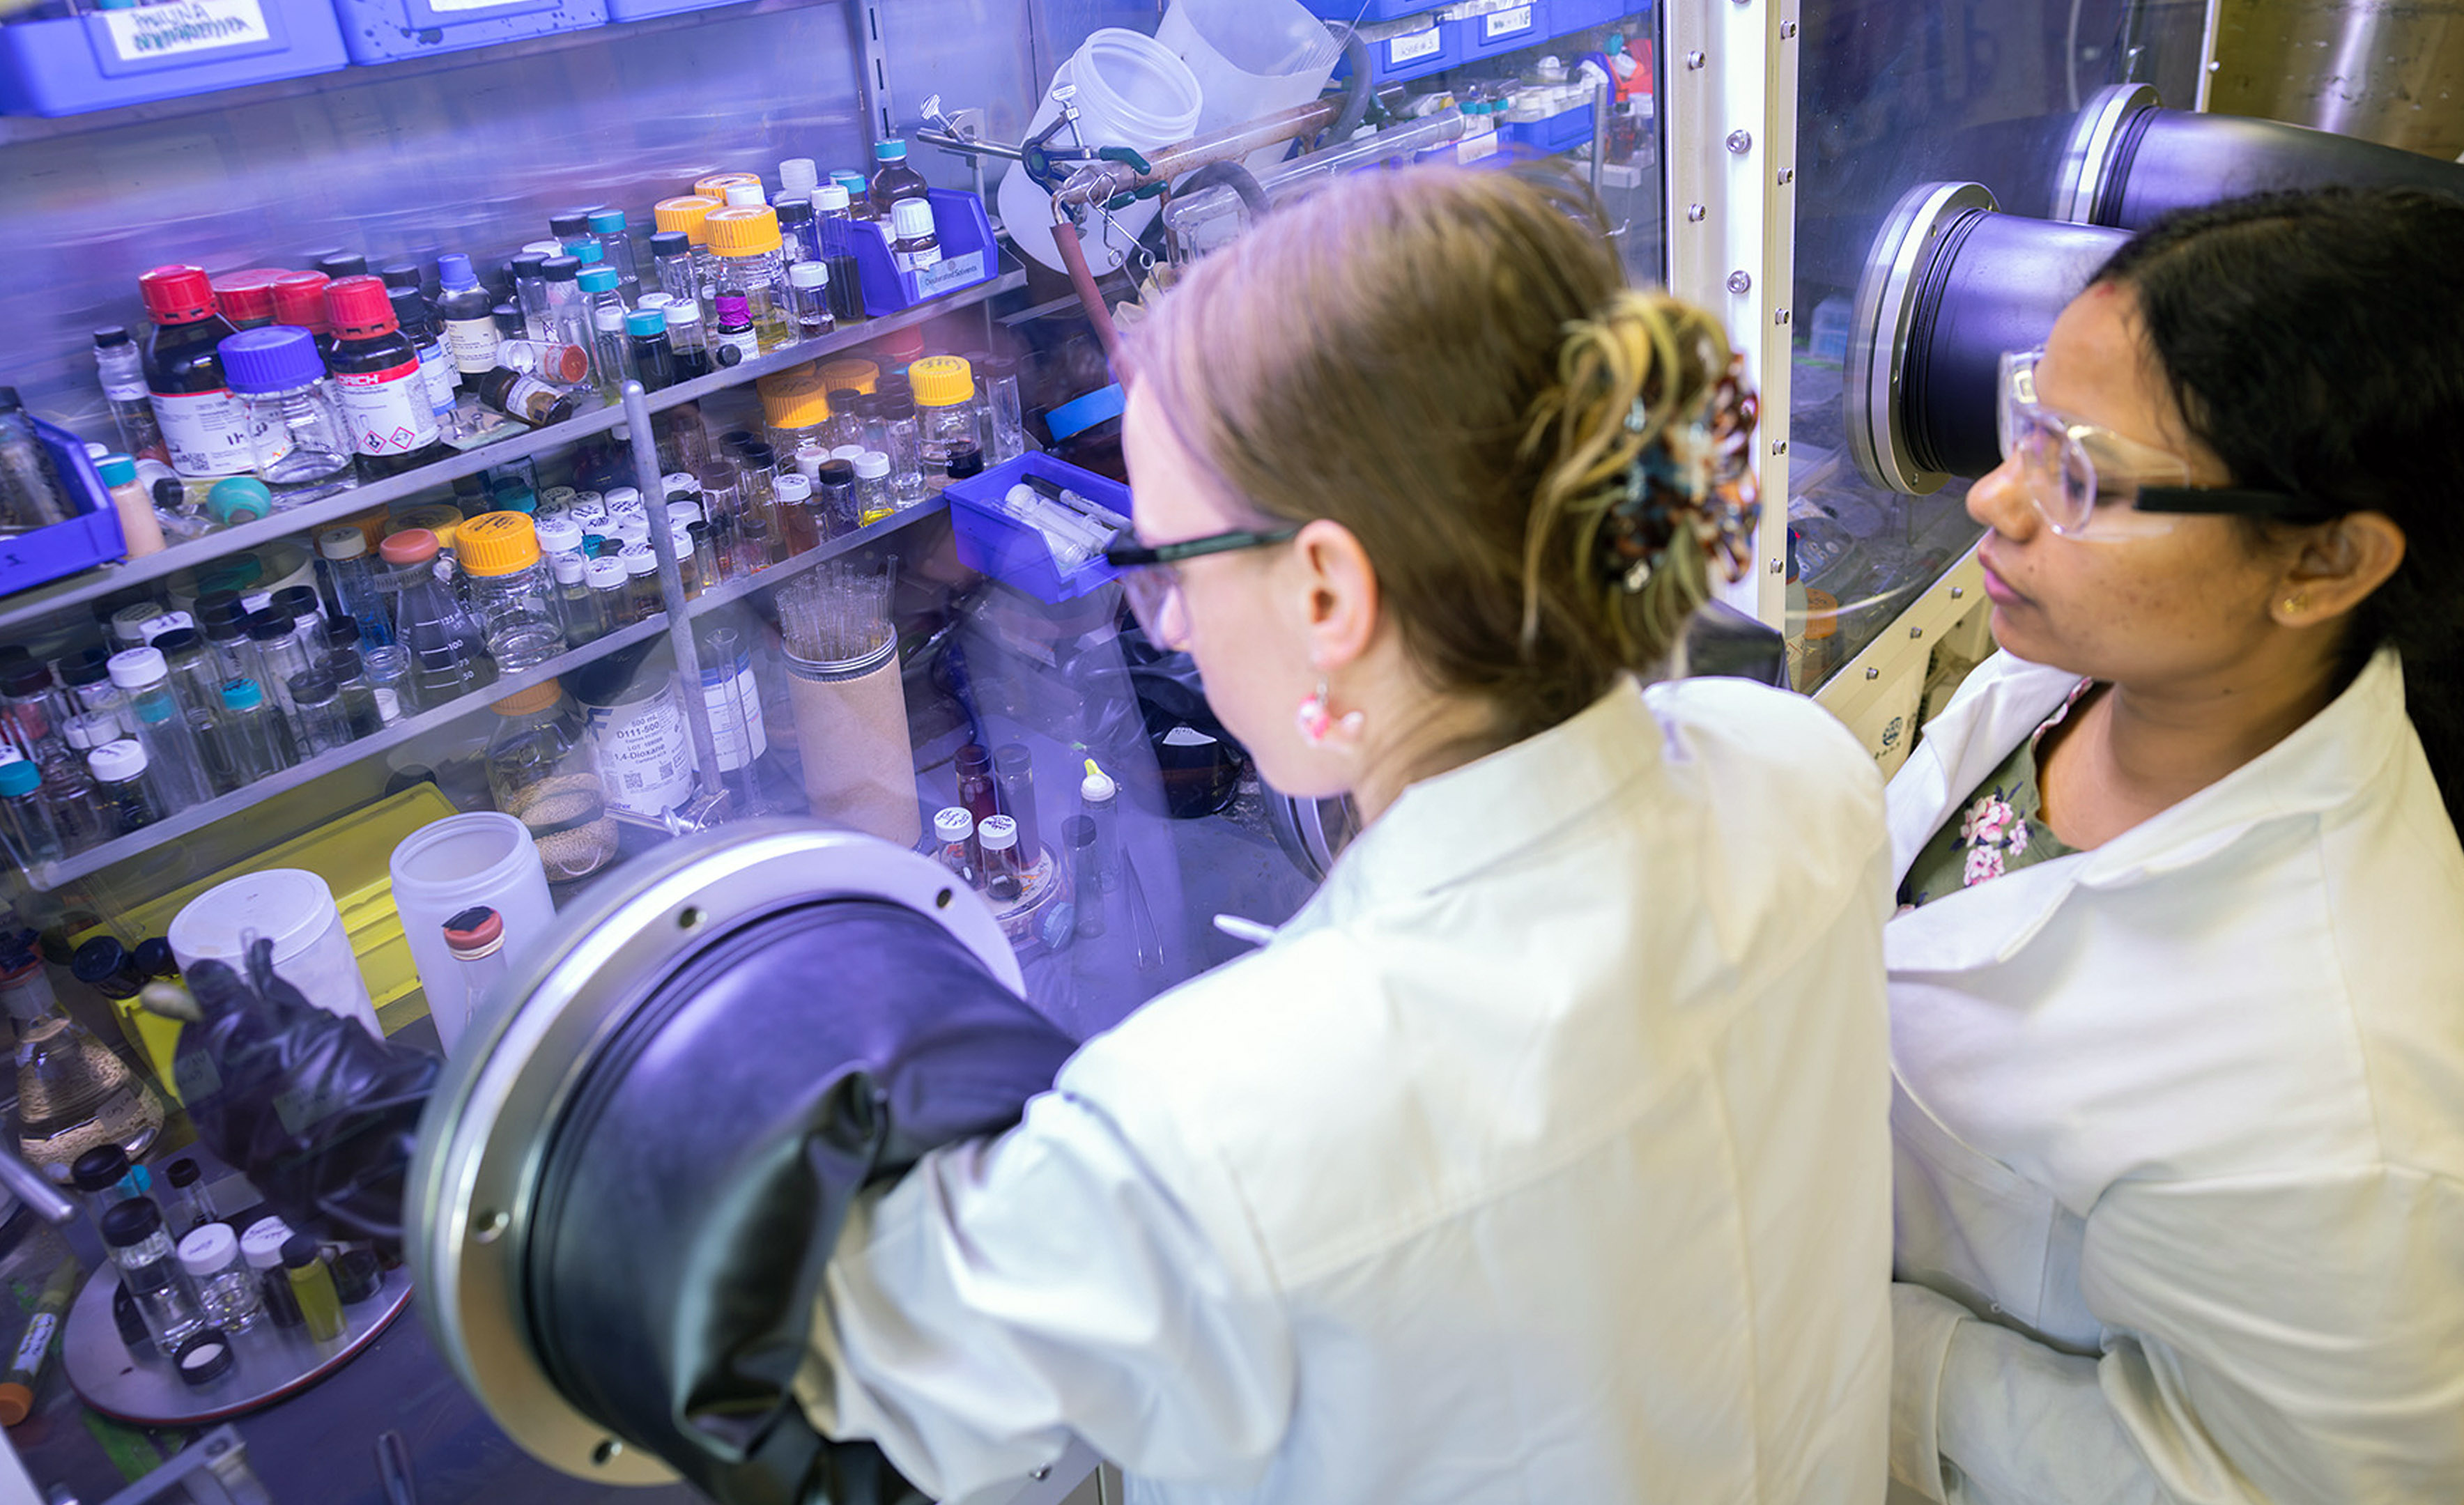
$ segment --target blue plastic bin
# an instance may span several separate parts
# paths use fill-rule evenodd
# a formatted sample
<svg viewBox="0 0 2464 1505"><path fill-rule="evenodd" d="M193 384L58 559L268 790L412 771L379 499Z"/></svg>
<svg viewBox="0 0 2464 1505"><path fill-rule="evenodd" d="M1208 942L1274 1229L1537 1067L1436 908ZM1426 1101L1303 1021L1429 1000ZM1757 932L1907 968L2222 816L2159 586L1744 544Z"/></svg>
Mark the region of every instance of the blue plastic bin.
<svg viewBox="0 0 2464 1505"><path fill-rule="evenodd" d="M125 547L118 516L83 443L71 432L36 419L33 425L80 513L65 521L0 539L0 596L27 589L125 556Z"/></svg>
<svg viewBox="0 0 2464 1505"><path fill-rule="evenodd" d="M1346 22L1375 23L1399 19L1439 8L1444 0L1300 0L1306 10L1321 17Z"/></svg>
<svg viewBox="0 0 2464 1505"><path fill-rule="evenodd" d="M1552 0L1526 0L1520 4L1449 24L1462 31L1462 52L1466 62L1530 48L1551 39L1558 33L1551 10Z"/></svg>
<svg viewBox="0 0 2464 1505"><path fill-rule="evenodd" d="M929 196L943 261L920 273L898 273L891 257L889 226L870 220L846 222L850 250L856 260L867 312L873 317L899 312L935 297L993 279L999 273L998 246L981 199L960 190L930 189Z"/></svg>
<svg viewBox="0 0 2464 1505"><path fill-rule="evenodd" d="M600 26L609 18L605 0L332 0L352 62L371 64Z"/></svg>
<svg viewBox="0 0 2464 1505"><path fill-rule="evenodd" d="M0 26L0 113L55 117L336 70L347 61L334 12L325 0L180 0L166 4Z"/></svg>
<svg viewBox="0 0 2464 1505"><path fill-rule="evenodd" d="M1594 113L1589 104L1558 113L1537 121L1509 122L1501 129L1509 142L1541 154L1562 153L1588 143L1593 138Z"/></svg>
<svg viewBox="0 0 2464 1505"><path fill-rule="evenodd" d="M1124 516L1132 515L1131 494L1126 487L1043 453L1029 453L946 488L958 556L969 567L1051 605L1075 600L1117 578L1117 572L1098 557L1066 573L1056 564L1041 532L1014 519L1001 508L1001 499L1024 477L1032 475L1054 481Z"/></svg>
<svg viewBox="0 0 2464 1505"><path fill-rule="evenodd" d="M1643 13L1647 7L1637 6L1629 0L1550 0L1552 11L1551 25L1559 35L1586 27L1605 25L1627 16Z"/></svg>
<svg viewBox="0 0 2464 1505"><path fill-rule="evenodd" d="M1416 78L1449 68L1463 61L1461 25L1456 23L1435 23L1428 28L1368 45L1372 59L1372 83L1382 84ZM1349 59L1337 62L1336 77L1349 76Z"/></svg>

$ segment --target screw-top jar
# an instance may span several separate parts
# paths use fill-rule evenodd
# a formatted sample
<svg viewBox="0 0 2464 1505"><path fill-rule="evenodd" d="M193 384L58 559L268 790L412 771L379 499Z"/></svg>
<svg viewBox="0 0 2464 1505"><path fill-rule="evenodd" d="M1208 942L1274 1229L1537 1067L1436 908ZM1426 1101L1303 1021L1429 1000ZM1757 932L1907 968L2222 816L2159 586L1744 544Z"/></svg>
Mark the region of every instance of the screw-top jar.
<svg viewBox="0 0 2464 1505"><path fill-rule="evenodd" d="M229 1333L245 1331L253 1326L262 1314L261 1287L240 1254L238 1237L228 1225L209 1221L194 1228L176 1245L180 1266L195 1287L207 1322Z"/></svg>
<svg viewBox="0 0 2464 1505"><path fill-rule="evenodd" d="M826 264L818 258L795 262L788 269L791 307L798 338L815 339L834 330L834 318L828 303Z"/></svg>
<svg viewBox="0 0 2464 1505"><path fill-rule="evenodd" d="M756 384L764 413L767 441L777 453L790 455L806 447L821 447L830 413L826 393L812 371L801 368L760 379Z"/></svg>
<svg viewBox="0 0 2464 1505"><path fill-rule="evenodd" d="M65 856L66 847L42 791L43 775L37 763L21 757L0 765L0 831L5 831L13 857L23 864L58 860Z"/></svg>
<svg viewBox="0 0 2464 1505"><path fill-rule="evenodd" d="M238 395L247 415L253 470L271 487L313 486L347 472L355 447L352 431L327 381L324 364L307 329L272 324L232 335L218 347L232 391Z"/></svg>
<svg viewBox="0 0 2464 1505"><path fill-rule="evenodd" d="M327 303L338 334L330 362L343 412L350 422L354 443L372 475L387 475L426 463L442 437L416 347L399 332L393 306L384 281L372 276L347 277L327 287Z"/></svg>
<svg viewBox="0 0 2464 1505"><path fill-rule="evenodd" d="M939 264L943 259L930 204L923 199L904 199L899 202L891 216L892 233L891 261L897 271L908 273L922 273Z"/></svg>
<svg viewBox="0 0 2464 1505"><path fill-rule="evenodd" d="M896 204L909 202L924 202L929 191L928 183L908 164L908 146L902 139L891 138L876 143L874 150L876 168L869 187L869 197L875 217L894 219Z"/></svg>
<svg viewBox="0 0 2464 1505"><path fill-rule="evenodd" d="M581 272L576 279L587 311L592 381L604 394L613 397L634 374L624 318L627 313L620 290L620 277L613 268L595 265Z"/></svg>
<svg viewBox="0 0 2464 1505"><path fill-rule="evenodd" d="M951 450L959 444L983 445L978 423L977 391L972 367L965 358L936 355L914 361L908 369L921 427L921 451L924 469L934 473L945 473Z"/></svg>
<svg viewBox="0 0 2464 1505"><path fill-rule="evenodd" d="M275 324L308 329L321 357L330 357L334 346L331 316L325 294L332 279L320 272L304 271L288 273L276 279L273 288Z"/></svg>
<svg viewBox="0 0 2464 1505"><path fill-rule="evenodd" d="M711 250L719 260L719 299L736 294L745 298L746 314L757 332L759 350L765 352L793 342L796 337L781 251L781 242L776 211L764 205L728 206L709 212L704 221Z"/></svg>
<svg viewBox="0 0 2464 1505"><path fill-rule="evenodd" d="M287 269L260 268L215 274L209 280L218 310L237 330L246 330L276 322L273 292L275 284L289 273Z"/></svg>
<svg viewBox="0 0 2464 1505"><path fill-rule="evenodd" d="M142 1197L118 1203L101 1216L101 1230L105 1246L158 1348L168 1358L191 1336L207 1326L207 1320L192 1283L176 1259L158 1207L149 1199Z"/></svg>
<svg viewBox="0 0 2464 1505"><path fill-rule="evenodd" d="M883 404L884 425L884 447L891 464L890 483L894 502L901 509L920 504L929 494L923 472L921 426L915 401L908 395L875 399Z"/></svg>
<svg viewBox="0 0 2464 1505"><path fill-rule="evenodd" d="M293 1294L281 1254L294 1234L280 1218L269 1216L251 1224L240 1235L240 1254L259 1282L263 1311L276 1328L296 1329L305 1320Z"/></svg>
<svg viewBox="0 0 2464 1505"><path fill-rule="evenodd" d="M156 329L145 352L145 374L155 416L169 451L172 467L183 476L209 477L246 473L253 466L246 415L229 389L216 346L236 332L216 307L209 277L200 268L174 265L155 268L139 278L141 296Z"/></svg>
<svg viewBox="0 0 2464 1505"><path fill-rule="evenodd" d="M159 649L150 646L126 649L111 657L106 666L112 682L123 691L138 741L144 747L158 791L170 808L187 809L212 796L203 757L186 712L170 684L167 660Z"/></svg>
<svg viewBox="0 0 2464 1505"><path fill-rule="evenodd" d="M614 857L620 838L613 819L606 812L605 796L591 743L578 710L554 680L495 702L492 708L499 719L489 739L485 766L495 807L524 821L551 881L564 882L595 872Z"/></svg>
<svg viewBox="0 0 2464 1505"><path fill-rule="evenodd" d="M891 464L889 455L876 450L866 450L859 453L852 462L854 477L854 496L859 525L869 525L893 514L898 509L892 496L890 483Z"/></svg>
<svg viewBox="0 0 2464 1505"><path fill-rule="evenodd" d="M1023 871L1019 850L1018 823L1009 817L995 815L980 821L976 831L980 853L983 892L997 903L1015 902L1022 894Z"/></svg>
<svg viewBox="0 0 2464 1505"><path fill-rule="evenodd" d="M937 811L934 820L936 860L953 875L972 887L979 883L980 860L973 816L963 807L953 806Z"/></svg>
<svg viewBox="0 0 2464 1505"><path fill-rule="evenodd" d="M221 746L221 755L235 782L242 785L268 776L290 765L288 730L280 723L281 712L269 703L256 679L237 676L222 686L220 696L224 714L216 720L214 735Z"/></svg>
<svg viewBox="0 0 2464 1505"><path fill-rule="evenodd" d="M143 746L134 739L121 739L96 746L89 754L89 768L96 782L96 794L102 810L105 830L113 838L128 835L164 818L164 805L147 778L148 757Z"/></svg>
<svg viewBox="0 0 2464 1505"><path fill-rule="evenodd" d="M562 650L563 643L550 602L553 580L545 568L535 524L521 513L495 512L467 521L457 530L456 552L463 571L470 580L472 600L488 653L503 673L540 664Z"/></svg>

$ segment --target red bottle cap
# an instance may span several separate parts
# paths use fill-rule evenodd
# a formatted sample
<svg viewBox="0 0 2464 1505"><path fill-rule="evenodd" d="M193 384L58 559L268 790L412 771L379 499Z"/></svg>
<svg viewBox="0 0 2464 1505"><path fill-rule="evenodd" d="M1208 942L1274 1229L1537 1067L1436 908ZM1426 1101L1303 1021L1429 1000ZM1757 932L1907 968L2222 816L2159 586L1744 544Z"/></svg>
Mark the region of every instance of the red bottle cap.
<svg viewBox="0 0 2464 1505"><path fill-rule="evenodd" d="M191 266L172 265L156 268L143 274L139 280L142 299L151 320L159 325L184 324L207 318L216 312L209 279L204 270Z"/></svg>
<svg viewBox="0 0 2464 1505"><path fill-rule="evenodd" d="M363 274L335 280L326 287L326 303L335 332L340 338L360 338L393 333L398 327L388 291L379 276Z"/></svg>
<svg viewBox="0 0 2464 1505"><path fill-rule="evenodd" d="M422 528L409 528L389 535L380 544L380 556L388 564L399 567L416 564L436 557L441 547L434 532Z"/></svg>
<svg viewBox="0 0 2464 1505"><path fill-rule="evenodd" d="M321 273L306 271L288 273L276 279L272 286L274 313L276 323L310 329L319 333L328 331L331 322L326 304L326 289L331 279Z"/></svg>
<svg viewBox="0 0 2464 1505"><path fill-rule="evenodd" d="M285 269L259 268L218 274L210 279L215 300L224 316L235 322L269 322L275 317L274 289L278 280L292 274Z"/></svg>

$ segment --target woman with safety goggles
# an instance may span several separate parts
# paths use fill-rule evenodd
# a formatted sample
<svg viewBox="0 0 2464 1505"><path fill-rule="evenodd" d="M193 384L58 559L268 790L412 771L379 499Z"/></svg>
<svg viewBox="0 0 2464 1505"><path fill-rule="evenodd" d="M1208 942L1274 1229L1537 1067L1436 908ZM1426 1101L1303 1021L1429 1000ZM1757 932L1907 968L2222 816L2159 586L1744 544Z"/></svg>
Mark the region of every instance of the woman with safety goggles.
<svg viewBox="0 0 2464 1505"><path fill-rule="evenodd" d="M2043 349L2004 361L2001 465L1969 492L1999 654L1970 676L1888 791L1903 912L1887 927L1897 1090L1894 1478L1902 1496L1968 1501L2404 1501L2464 1498L2464 873L2453 812L2463 792L2464 551L2464 204L2410 192L2260 196L2170 218L2126 244L2062 315Z"/></svg>

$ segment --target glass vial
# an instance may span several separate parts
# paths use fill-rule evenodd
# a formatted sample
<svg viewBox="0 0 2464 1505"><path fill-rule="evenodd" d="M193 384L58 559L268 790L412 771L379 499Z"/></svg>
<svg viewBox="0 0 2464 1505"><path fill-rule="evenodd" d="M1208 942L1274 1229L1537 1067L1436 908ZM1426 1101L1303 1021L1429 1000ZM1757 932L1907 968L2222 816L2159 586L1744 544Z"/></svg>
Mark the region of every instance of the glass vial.
<svg viewBox="0 0 2464 1505"><path fill-rule="evenodd" d="M102 1216L102 1237L123 1286L129 1291L156 1345L166 1358L208 1324L194 1286L177 1259L159 1207L147 1197L120 1202Z"/></svg>
<svg viewBox="0 0 2464 1505"><path fill-rule="evenodd" d="M262 1315L261 1286L240 1254L237 1236L228 1226L210 1221L190 1231L176 1246L181 1267L195 1287L208 1324L232 1334L253 1328Z"/></svg>

